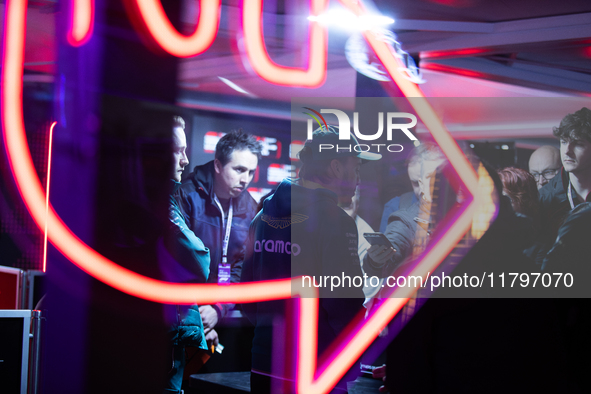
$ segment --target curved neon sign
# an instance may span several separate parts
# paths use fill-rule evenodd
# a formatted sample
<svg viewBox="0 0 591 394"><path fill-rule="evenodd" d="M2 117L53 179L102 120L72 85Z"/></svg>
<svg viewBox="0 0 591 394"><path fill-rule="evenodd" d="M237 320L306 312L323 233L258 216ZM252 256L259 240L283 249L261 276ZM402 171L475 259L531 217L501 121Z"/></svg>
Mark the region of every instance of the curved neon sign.
<svg viewBox="0 0 591 394"><path fill-rule="evenodd" d="M81 46L89 40L93 33L95 5L94 4L94 0L71 0L70 5L70 10L69 27L67 37L68 42L73 46Z"/></svg>
<svg viewBox="0 0 591 394"><path fill-rule="evenodd" d="M221 0L199 0L199 19L194 32L188 36L179 33L171 23L164 10L159 0L124 0L129 16L145 38L156 44L165 51L175 56L184 58L201 54L209 48L215 39L219 25Z"/></svg>
<svg viewBox="0 0 591 394"><path fill-rule="evenodd" d="M22 86L25 28L27 0L10 0L6 2L1 82L0 107L2 118L2 131L11 170L21 196L36 224L42 229L47 221L49 241L65 256L88 274L121 291L141 298L164 303L181 303L185 304L223 302L244 303L292 298L292 279L237 284L221 287L214 284L180 284L165 282L145 277L122 267L102 256L79 239L62 221L51 206L46 210L44 192L35 171L25 137L22 106ZM318 302L317 298L299 298L299 307L296 385L298 393L323 393L330 390L416 290L411 288L396 288L388 299L366 320L348 327L335 349L320 367L316 367L317 332L315 319ZM411 102L412 107L430 131L471 195L447 229L431 246L409 274L425 277L428 272L434 270L470 228L474 212L481 203L477 177L472 167L422 94L421 90L398 71L401 65L389 46L375 32L365 31L364 36L394 81L406 96L420 98ZM367 13L358 0L340 0L342 4L360 17ZM251 6L244 8L245 13L256 9L260 12L260 0L244 0ZM137 4L157 5L153 0L133 0ZM283 72L276 83L285 83L290 75ZM162 14L151 22L144 21L147 25L164 21ZM174 44L175 39L165 35L160 39ZM326 6L326 0L315 0L311 4ZM253 32L262 37L260 26L253 26ZM324 35L316 32L316 40L325 41ZM206 47L206 39L202 38L205 42L192 48Z"/></svg>
<svg viewBox="0 0 591 394"><path fill-rule="evenodd" d="M280 66L270 59L264 42L262 16L262 0L243 0L242 21L243 27L244 43L249 61L253 69L260 77L269 82L280 85L315 88L323 84L326 77L327 59L327 46L328 36L326 27L322 27L319 22L310 21L308 44L308 69ZM328 0L310 0L311 15L319 15L327 8Z"/></svg>
<svg viewBox="0 0 591 394"><path fill-rule="evenodd" d="M45 221L44 237L43 260L42 258L43 264L42 271L46 273L47 253L48 229L47 227L48 223L47 219L49 210L50 181L51 175L51 159L52 151L53 131L58 122L55 121L50 124L48 140L49 138L48 149L47 171L46 180L46 188L45 211L46 218Z"/></svg>
<svg viewBox="0 0 591 394"><path fill-rule="evenodd" d="M47 218L48 237L52 244L71 261L90 275L119 290L138 297L158 302L192 304L198 300L202 303L225 302L251 302L263 299L291 298L291 279L255 284L241 284L230 288L214 285L180 284L165 282L145 277L118 265L98 253L79 239L63 222L50 205L46 216L45 195L34 168L25 136L22 107L22 86L25 26L27 1L19 0L7 1L3 44L4 50L3 56L1 101L2 129L11 170L21 196L36 224L43 230Z"/></svg>

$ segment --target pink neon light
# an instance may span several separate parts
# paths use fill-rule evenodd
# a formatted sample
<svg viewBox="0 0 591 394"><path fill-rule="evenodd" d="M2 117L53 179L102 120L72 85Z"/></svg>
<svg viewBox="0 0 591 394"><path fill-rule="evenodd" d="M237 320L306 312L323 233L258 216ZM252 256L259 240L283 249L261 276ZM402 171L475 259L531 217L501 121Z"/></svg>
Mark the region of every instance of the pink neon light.
<svg viewBox="0 0 591 394"><path fill-rule="evenodd" d="M470 228L473 214L481 201L478 191L478 180L475 172L418 87L407 79L399 71L402 66L389 47L380 37L378 33L366 31L364 36L386 69L393 81L409 100L411 105L437 142L471 195L467 204L450 226L416 264L408 275L419 275L424 278L438 266ZM338 346L328 357L315 377L311 365L316 364L311 353L300 348L297 356L296 387L298 393L326 393L332 388L377 336L381 330L400 309L417 289L395 288L389 298L365 321L355 327L350 325L345 330L345 339L341 340ZM363 6L358 0L339 0L342 4L358 16L367 14ZM300 323L300 347L304 346L302 342L304 336L316 335ZM302 303L302 309L306 309L306 304ZM302 312L299 319L306 315Z"/></svg>
<svg viewBox="0 0 591 394"><path fill-rule="evenodd" d="M426 62L422 64L422 68L430 70L456 74L468 77L477 78L482 78L486 75L480 72L469 70L451 66L434 63Z"/></svg>
<svg viewBox="0 0 591 394"><path fill-rule="evenodd" d="M210 47L216 37L220 18L221 0L199 0L200 13L198 22L194 32L188 36L180 34L169 21L159 0L125 0L129 15L143 37L156 44L165 51L177 57L191 57L202 53Z"/></svg>
<svg viewBox="0 0 591 394"><path fill-rule="evenodd" d="M40 228L47 218L49 239L61 253L86 272L109 285L130 294L158 302L171 303L252 302L291 297L291 279L234 285L221 288L215 285L172 284L144 277L121 267L105 258L79 240L60 219L51 207L46 216L43 204L43 191L35 172L25 138L22 114L22 74L26 1L9 0L6 5L4 34L1 101L2 129L12 173L20 193L35 222ZM331 389L390 319L396 314L413 292L411 288L394 289L393 295L366 321L346 330L346 336L320 369L317 377L313 376L316 369L315 353L317 344L316 323L317 299L301 299L297 368L297 388L299 392L326 392ZM432 133L473 198L449 229L426 254L410 274L425 276L427 272L435 268L463 236L470 226L475 207L480 203L475 173L418 88L398 72L400 65L388 47L372 32L366 32L365 36L392 78L406 96L423 99L410 102L419 116ZM360 16L365 12L362 5L353 0L340 0L344 5ZM312 47L317 39L311 37ZM256 20L260 20L260 8ZM325 46L325 37L320 36Z"/></svg>
<svg viewBox="0 0 591 394"><path fill-rule="evenodd" d="M481 55L490 51L486 49L480 48L467 48L463 49L444 51L436 51L424 52L420 54L421 59L432 59L436 58L457 57L463 57L468 56Z"/></svg>
<svg viewBox="0 0 591 394"><path fill-rule="evenodd" d="M296 375L307 381L313 381L316 368L317 358L317 348L318 306L319 302L318 298L300 298L299 303L299 319L298 330L297 353Z"/></svg>
<svg viewBox="0 0 591 394"><path fill-rule="evenodd" d="M67 39L70 45L77 47L86 43L90 38L92 36L94 24L94 17L95 7L94 0L71 0L70 9L70 24L67 36Z"/></svg>
<svg viewBox="0 0 591 394"><path fill-rule="evenodd" d="M107 259L82 242L61 220L53 208L49 207L47 216L44 199L45 194L35 171L25 137L22 108L22 87L25 27L27 0L10 0L6 2L3 50L0 103L2 119L2 131L11 170L20 194L32 217L39 228L43 229L47 218L48 240L65 256L84 271L107 284L123 292L145 299L163 303L180 303L184 304L224 302L251 302L291 297L291 279L254 283L248 283L222 287L214 284L178 284L160 281L145 277L124 268Z"/></svg>
<svg viewBox="0 0 591 394"><path fill-rule="evenodd" d="M244 41L248 58L253 69L260 77L269 82L278 85L314 88L323 84L326 78L327 66L327 44L328 36L327 29L316 22L310 21L308 48L309 46L308 61L308 68L304 69L293 67L280 66L270 59L264 41L262 19L262 0L244 0L242 14ZM325 10L328 4L328 0L310 0L311 15L317 16Z"/></svg>
<svg viewBox="0 0 591 394"><path fill-rule="evenodd" d="M45 220L44 243L43 262L43 266L42 271L46 273L47 253L47 246L48 234L47 230L48 222L49 204L50 186L51 165L52 143L53 131L57 123L55 120L51 125L49 129L48 157L46 183L46 197L45 206L46 210L45 215L46 216Z"/></svg>

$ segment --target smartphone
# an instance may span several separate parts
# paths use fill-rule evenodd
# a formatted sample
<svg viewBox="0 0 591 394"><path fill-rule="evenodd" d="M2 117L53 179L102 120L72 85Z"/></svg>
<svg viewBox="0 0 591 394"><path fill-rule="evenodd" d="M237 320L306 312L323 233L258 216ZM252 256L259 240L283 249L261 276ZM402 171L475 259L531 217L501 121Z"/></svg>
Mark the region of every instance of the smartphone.
<svg viewBox="0 0 591 394"><path fill-rule="evenodd" d="M383 245L388 247L392 247L392 245L388 239L383 233L378 232L376 233L365 233L363 234L365 239L372 245Z"/></svg>

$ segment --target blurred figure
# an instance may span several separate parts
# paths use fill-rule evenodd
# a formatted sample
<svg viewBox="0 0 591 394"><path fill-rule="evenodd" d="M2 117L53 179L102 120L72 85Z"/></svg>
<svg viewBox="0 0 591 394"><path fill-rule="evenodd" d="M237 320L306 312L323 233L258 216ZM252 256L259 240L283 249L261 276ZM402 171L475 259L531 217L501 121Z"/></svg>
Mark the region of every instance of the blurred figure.
<svg viewBox="0 0 591 394"><path fill-rule="evenodd" d="M539 214L539 196L536 181L532 175L525 170L513 167L508 167L498 171L501 180L503 185L502 195L508 198L515 213L514 225L523 230L518 233L517 237L523 240L524 253L527 258L533 261L537 252L537 246L533 245L538 233L540 221Z"/></svg>
<svg viewBox="0 0 591 394"><path fill-rule="evenodd" d="M555 327L555 312L552 299L500 299L473 297L459 298L455 288L443 287L437 290L438 297L429 298L388 347L385 384L391 393L515 393L528 392L545 393L568 392L568 375L559 337ZM515 216L507 197L501 195L502 186L496 171L486 168L495 184L495 191L500 202L498 215L487 231L463 258L453 272L453 276L480 275L484 272L516 272L507 269L522 257L518 229L514 221ZM378 376L383 376L384 372L380 370ZM501 294L506 295L505 288Z"/></svg>
<svg viewBox="0 0 591 394"><path fill-rule="evenodd" d="M359 240L358 249L358 253L360 258L362 260L370 246L369 242L363 237L363 233L371 233L374 231L370 225L362 218L357 214L359 208L360 200L360 192L359 187L357 187L354 195L349 205L341 207L350 217L354 219L358 230L358 236Z"/></svg>
<svg viewBox="0 0 591 394"><path fill-rule="evenodd" d="M519 214L525 215L532 219L536 219L539 213L539 197L536 185L536 181L532 175L525 170L513 167L508 167L497 171L503 184L503 194L509 198L514 211Z"/></svg>
<svg viewBox="0 0 591 394"><path fill-rule="evenodd" d="M358 239L358 254L361 262L362 261L371 245L364 236L364 233L373 233L374 231L370 225L362 218L357 213L359 207L360 191L359 187L357 187L350 205L346 206L342 206L343 210L352 218L354 219L357 227ZM366 299L364 305L368 311L370 310L374 300L374 298L382 287L382 279L381 281L373 286L368 281L367 286L364 285L363 289Z"/></svg>
<svg viewBox="0 0 591 394"><path fill-rule="evenodd" d="M426 247L430 235L429 228L432 198L432 192L437 172L440 167L446 163L446 158L436 144L429 143L422 143L416 150L418 159L415 163L419 168L419 176L417 181L418 191L418 201L406 208L399 209L388 217L388 224L384 233L391 243L393 248L375 245L370 248L363 262L363 266L366 273L372 276L385 277L391 274L407 257L418 253Z"/></svg>
<svg viewBox="0 0 591 394"><path fill-rule="evenodd" d="M214 160L197 167L182 184L180 191L180 198L189 227L203 242L210 250L211 255L209 283L226 284L239 282L244 254L243 249L248 233L248 227L256 213L257 203L247 191L248 186L253 178L260 159L262 146L253 135L237 130L224 135L217 143ZM214 328L234 305L218 303L214 305L201 305L200 310L206 332Z"/></svg>
<svg viewBox="0 0 591 394"><path fill-rule="evenodd" d="M414 147L407 162L407 171L413 190L412 192L408 192L393 198L385 204L380 224L380 232L385 232L388 222L388 218L393 212L410 207L413 204L418 201L420 191L419 190L419 181L421 168L419 155L416 148Z"/></svg>
<svg viewBox="0 0 591 394"><path fill-rule="evenodd" d="M354 221L338 205L350 205L360 180L359 173L362 160L378 160L382 155L354 150L320 151L320 144L335 144L339 142L338 128L330 125L327 130L324 126L314 131L312 139L307 140L299 155L302 165L299 179L283 179L272 196L264 201L262 211L257 214L250 227L245 261L242 273L242 282L278 279L305 275L314 278L314 286L311 281L303 282L302 287L318 287L323 275L345 276L351 278L362 275L358 254L357 228ZM289 392L290 371L281 370L281 363L273 362L273 355L292 351L285 347L289 338L285 338L285 328L278 332L273 328L279 326L285 314L285 300L242 304L243 310L255 327L252 350L251 393ZM333 289L329 285L319 287L318 334L318 354L322 355L348 323L354 319L362 308L364 296L360 288L344 284Z"/></svg>
<svg viewBox="0 0 591 394"><path fill-rule="evenodd" d="M559 229L556 241L544 260L542 267L544 273L560 275L572 274L572 287L568 288L568 293L571 298L564 298L557 301L563 310L562 329L567 355L567 366L573 372L574 378L582 392L591 392L591 383L588 372L591 364L587 356L591 350L591 341L589 335L591 328L591 301L589 297L589 290L588 281L591 276L591 268L589 264L591 253L591 243L588 236L591 232L591 203L585 202L577 206L566 219L564 223Z"/></svg>
<svg viewBox="0 0 591 394"><path fill-rule="evenodd" d="M169 201L169 221L164 238L165 251L160 251L159 261L160 267L164 280L171 282L198 283L205 283L209 275L210 255L209 250L203 243L187 226L184 215L179 204L176 200L183 170L189 163L186 153L186 138L184 130L185 122L180 116L174 116L173 121L173 132L172 147L173 167L171 175L171 193ZM181 393L183 374L186 362L185 357L185 347L189 346L207 350L208 346L200 313L197 305L164 305L166 321L170 325L169 334L172 346L172 367L168 375L164 393ZM210 344L217 345L217 332L210 330Z"/></svg>
<svg viewBox="0 0 591 394"><path fill-rule="evenodd" d="M560 151L555 146L545 145L535 150L530 157L529 164L529 171L534 178L537 184L537 188L539 189L546 184L559 172L562 165L560 157Z"/></svg>
<svg viewBox="0 0 591 394"><path fill-rule="evenodd" d="M542 270L548 272L565 272L572 273L575 278L579 278L579 284L588 287L586 281L589 277L590 268L589 263L591 256L591 243L588 238L591 231L591 203L586 202L577 206L569 215L563 224L559 229L556 241L544 260Z"/></svg>

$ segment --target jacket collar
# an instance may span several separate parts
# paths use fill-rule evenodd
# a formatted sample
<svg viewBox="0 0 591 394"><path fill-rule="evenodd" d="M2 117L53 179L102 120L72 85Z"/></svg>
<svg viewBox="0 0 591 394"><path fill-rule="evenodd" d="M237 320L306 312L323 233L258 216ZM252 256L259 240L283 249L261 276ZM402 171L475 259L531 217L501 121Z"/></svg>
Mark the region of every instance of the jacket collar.
<svg viewBox="0 0 591 394"><path fill-rule="evenodd" d="M181 185L181 183L176 181L177 180L171 179L170 182L171 191L171 195L174 195L179 189Z"/></svg>
<svg viewBox="0 0 591 394"><path fill-rule="evenodd" d="M191 179L194 184L196 189L203 192L208 195L211 200L213 196L214 170L215 172L214 164L213 160L209 162L200 166L196 166L191 177Z"/></svg>
<svg viewBox="0 0 591 394"><path fill-rule="evenodd" d="M563 192L567 194L570 181L569 173L565 171L564 167L563 167L560 174L561 176L561 180L560 184L561 184L563 188ZM574 201L578 198L578 194L574 188L572 188L573 198ZM585 202L591 202L591 193L589 193ZM575 207L579 204L575 203Z"/></svg>
<svg viewBox="0 0 591 394"><path fill-rule="evenodd" d="M568 173L562 168L559 174L558 174L539 190L540 195L557 195L559 196L563 194L566 195L566 191L568 187L569 179Z"/></svg>

